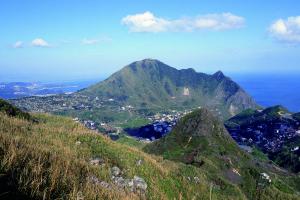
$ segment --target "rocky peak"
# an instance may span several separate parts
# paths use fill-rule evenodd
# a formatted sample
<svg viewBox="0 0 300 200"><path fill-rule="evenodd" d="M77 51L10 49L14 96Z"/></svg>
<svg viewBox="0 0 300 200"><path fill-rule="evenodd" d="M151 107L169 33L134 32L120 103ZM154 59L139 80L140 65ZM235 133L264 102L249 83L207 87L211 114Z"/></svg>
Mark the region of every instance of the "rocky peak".
<svg viewBox="0 0 300 200"><path fill-rule="evenodd" d="M225 76L222 71L217 71L217 72L213 74L213 78L214 77L218 80L224 79L225 77Z"/></svg>

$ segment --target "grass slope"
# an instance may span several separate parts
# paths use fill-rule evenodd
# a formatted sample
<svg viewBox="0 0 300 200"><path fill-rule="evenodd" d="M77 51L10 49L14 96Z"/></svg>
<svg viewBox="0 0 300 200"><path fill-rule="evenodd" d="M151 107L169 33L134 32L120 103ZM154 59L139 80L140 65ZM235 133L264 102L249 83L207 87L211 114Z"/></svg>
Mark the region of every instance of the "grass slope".
<svg viewBox="0 0 300 200"><path fill-rule="evenodd" d="M210 177L206 174L201 172L195 167L164 160L161 157L151 156L135 148L133 148L114 142L107 138L94 132L89 131L81 125L68 118L46 115L34 115L41 121L39 124L15 118L11 118L2 114L0 116L0 147L1 173L5 174L21 194L25 195L38 199L76 199L78 194L82 193L86 199L142 199L143 197L135 194L117 189L107 190L99 186L95 186L87 181L87 176L95 176L111 184L110 173L110 168L115 165L120 167L124 172L126 177L132 177L136 175L144 178L148 185L148 187L145 198L150 199L209 199L209 193ZM243 199L244 195L235 186L230 186L228 191L219 190L213 192L214 199ZM89 165L89 160L94 157L100 157L104 159L106 164L102 167L93 166ZM188 181L187 177L193 177L194 175L202 179L200 184ZM142 166L137 166L136 163L139 159L143 160ZM81 141L81 145L75 145L76 141Z"/></svg>
<svg viewBox="0 0 300 200"><path fill-rule="evenodd" d="M257 167L243 166L244 160L249 158L243 152L237 151L240 156L231 161L246 179L241 182L236 178L228 180L223 173L232 165L225 160L220 161L218 156L210 147L202 158L205 162L204 167L200 167L164 159L160 156L150 155L136 148L115 142L95 132L89 130L69 118L42 114L33 115L38 119L39 123L13 117L0 113L0 175L0 186L0 199L79 199L83 198L88 199L209 199L211 187L213 199L255 199L256 191L254 187L256 181L253 177L259 173ZM270 172L271 176L274 182L271 186L261 191L261 199L299 199L295 194L295 188L299 187L295 181L298 177L286 176L286 179L282 179L280 174ZM123 172L125 177L131 178L136 175L145 179L148 186L145 195L118 188L111 180L111 170L112 166L118 166ZM92 176L109 183L112 187L108 189L90 182L87 178ZM90 165L90 158L101 157L105 164L100 166ZM233 146L223 149L225 156L227 151L235 151ZM141 165L136 164L138 160L142 160ZM231 141L226 135L226 140Z"/></svg>

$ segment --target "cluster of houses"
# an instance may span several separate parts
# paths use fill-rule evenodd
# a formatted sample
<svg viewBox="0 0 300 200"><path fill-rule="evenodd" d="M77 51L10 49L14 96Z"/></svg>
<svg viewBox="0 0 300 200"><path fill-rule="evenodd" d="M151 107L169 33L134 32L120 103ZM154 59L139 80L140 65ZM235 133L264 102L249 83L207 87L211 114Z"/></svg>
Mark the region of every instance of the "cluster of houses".
<svg viewBox="0 0 300 200"><path fill-rule="evenodd" d="M92 110L92 109L105 107L106 105L117 104L117 102L112 99L104 99L106 98L101 99L98 97L90 97L80 94L75 93L71 94L63 94L51 96L46 96L41 98L36 96L28 97L16 100L10 100L13 104L25 110L28 110L36 112L59 112L67 110Z"/></svg>
<svg viewBox="0 0 300 200"><path fill-rule="evenodd" d="M290 140L296 137L300 137L300 123L292 120L280 120L274 121L270 120L268 121L262 121L232 128L227 128L231 135L233 139L234 139L241 145L246 145L250 146L255 145L259 147L266 152L277 152L281 150L285 142Z"/></svg>
<svg viewBox="0 0 300 200"><path fill-rule="evenodd" d="M167 113L158 113L152 116L148 116L148 120L152 122L152 123L161 122L175 122L179 120L182 117L192 112L191 110L180 111L172 110L171 112Z"/></svg>
<svg viewBox="0 0 300 200"><path fill-rule="evenodd" d="M124 130L128 133L128 134L137 138L142 141L146 142L147 143L153 141L162 137L170 132L177 123L180 118L187 114L191 112L192 111L186 111L188 110L182 112L173 110L169 113L158 113L152 116L147 117L152 122L149 124L141 127L135 128L129 128Z"/></svg>

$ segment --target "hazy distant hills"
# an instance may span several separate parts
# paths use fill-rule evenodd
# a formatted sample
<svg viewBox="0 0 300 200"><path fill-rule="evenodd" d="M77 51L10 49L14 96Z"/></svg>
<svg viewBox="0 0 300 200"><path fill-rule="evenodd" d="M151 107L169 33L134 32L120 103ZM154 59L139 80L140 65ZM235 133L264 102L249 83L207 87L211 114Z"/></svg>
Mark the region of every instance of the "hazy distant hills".
<svg viewBox="0 0 300 200"><path fill-rule="evenodd" d="M58 83L60 82L53 83L31 82L10 82L0 83L0 97L6 99L12 99L25 97L32 96L46 96L65 93L70 92L75 92L78 90L86 87L95 81L79 81L77 82L66 82Z"/></svg>
<svg viewBox="0 0 300 200"><path fill-rule="evenodd" d="M163 63L157 60L149 59L135 62L125 67L107 79L101 82L79 92L79 94L96 97L99 96L114 99L127 105L131 105L138 108L168 108L173 109L184 108L207 107L215 113L226 118L234 115L248 108L256 108L257 104L239 85L226 76L220 71L212 75L197 72L192 69L186 69L178 70Z"/></svg>

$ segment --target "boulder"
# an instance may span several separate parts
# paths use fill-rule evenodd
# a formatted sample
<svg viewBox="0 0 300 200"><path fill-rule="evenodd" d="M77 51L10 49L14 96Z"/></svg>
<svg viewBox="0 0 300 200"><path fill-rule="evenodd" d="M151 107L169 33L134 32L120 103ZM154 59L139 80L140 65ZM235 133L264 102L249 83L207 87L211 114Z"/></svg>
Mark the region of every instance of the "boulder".
<svg viewBox="0 0 300 200"><path fill-rule="evenodd" d="M134 191L138 191L138 190L142 192L146 192L147 188L147 184L143 178L136 176L134 176L133 183L133 187Z"/></svg>
<svg viewBox="0 0 300 200"><path fill-rule="evenodd" d="M113 177L116 177L121 175L121 170L116 166L115 166L111 168L111 173Z"/></svg>

